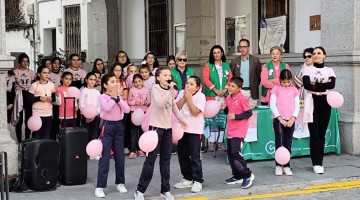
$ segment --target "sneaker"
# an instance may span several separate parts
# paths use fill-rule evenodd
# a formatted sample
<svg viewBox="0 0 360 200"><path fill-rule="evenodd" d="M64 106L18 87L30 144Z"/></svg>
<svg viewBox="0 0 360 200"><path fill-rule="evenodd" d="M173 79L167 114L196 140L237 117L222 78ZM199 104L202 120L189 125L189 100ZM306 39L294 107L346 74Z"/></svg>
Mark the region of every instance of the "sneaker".
<svg viewBox="0 0 360 200"><path fill-rule="evenodd" d="M130 153L128 148L124 148L124 155L126 155Z"/></svg>
<svg viewBox="0 0 360 200"><path fill-rule="evenodd" d="M243 182L243 179L237 179L233 177L230 178L224 181L225 183L226 184L231 185L235 184L239 184Z"/></svg>
<svg viewBox="0 0 360 200"><path fill-rule="evenodd" d="M121 193L127 193L127 189L125 188L124 184L118 184L117 187L117 191L119 191Z"/></svg>
<svg viewBox="0 0 360 200"><path fill-rule="evenodd" d="M99 198L105 198L105 194L103 190L103 188L96 188L95 191L95 196Z"/></svg>
<svg viewBox="0 0 360 200"><path fill-rule="evenodd" d="M100 160L101 156L97 156L93 159L97 160Z"/></svg>
<svg viewBox="0 0 360 200"><path fill-rule="evenodd" d="M166 193L160 193L160 197L163 199L168 200L175 200L174 196L169 192L164 192Z"/></svg>
<svg viewBox="0 0 360 200"><path fill-rule="evenodd" d="M314 168L313 169L316 174L324 174L324 168L322 166L316 165L312 167Z"/></svg>
<svg viewBox="0 0 360 200"><path fill-rule="evenodd" d="M222 152L226 152L227 148L226 150L226 147L224 143L219 143L218 147Z"/></svg>
<svg viewBox="0 0 360 200"><path fill-rule="evenodd" d="M275 171L275 175L280 176L284 175L283 174L283 168L280 166L276 166Z"/></svg>
<svg viewBox="0 0 360 200"><path fill-rule="evenodd" d="M139 150L140 151L137 151L138 156L143 157L146 155L143 151Z"/></svg>
<svg viewBox="0 0 360 200"><path fill-rule="evenodd" d="M133 159L137 157L137 156L135 152L131 152L129 155L129 159Z"/></svg>
<svg viewBox="0 0 360 200"><path fill-rule="evenodd" d="M201 191L202 189L202 183L195 181L194 182L191 188L191 192L196 193Z"/></svg>
<svg viewBox="0 0 360 200"><path fill-rule="evenodd" d="M174 185L174 187L180 189L184 188L188 188L192 187L193 183L193 181L190 181L185 179L181 179L179 182Z"/></svg>
<svg viewBox="0 0 360 200"><path fill-rule="evenodd" d="M140 192L136 190L134 193L134 199L137 200L144 200L144 198L143 193Z"/></svg>
<svg viewBox="0 0 360 200"><path fill-rule="evenodd" d="M284 175L291 176L293 175L293 173L290 168L291 167L284 167L283 170L283 172L286 174Z"/></svg>
<svg viewBox="0 0 360 200"><path fill-rule="evenodd" d="M249 188L252 184L253 181L255 177L252 173L251 176L249 178L243 179L242 188L244 189Z"/></svg>
<svg viewBox="0 0 360 200"><path fill-rule="evenodd" d="M208 148L209 153L210 152L214 152L215 151L215 147L214 143L210 142L209 141Z"/></svg>

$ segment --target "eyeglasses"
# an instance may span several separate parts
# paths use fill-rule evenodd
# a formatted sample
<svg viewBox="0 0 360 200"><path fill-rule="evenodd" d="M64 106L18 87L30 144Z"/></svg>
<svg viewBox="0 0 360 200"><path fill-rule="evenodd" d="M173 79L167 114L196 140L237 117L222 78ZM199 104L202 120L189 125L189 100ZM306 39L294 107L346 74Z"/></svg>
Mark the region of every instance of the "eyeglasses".
<svg viewBox="0 0 360 200"><path fill-rule="evenodd" d="M308 58L308 59L312 58L312 55L306 55L308 56L304 55L303 57L304 59Z"/></svg>
<svg viewBox="0 0 360 200"><path fill-rule="evenodd" d="M246 48L250 46L240 46L240 50L242 48Z"/></svg>
<svg viewBox="0 0 360 200"><path fill-rule="evenodd" d="M183 62L187 62L187 58L178 58L178 61Z"/></svg>

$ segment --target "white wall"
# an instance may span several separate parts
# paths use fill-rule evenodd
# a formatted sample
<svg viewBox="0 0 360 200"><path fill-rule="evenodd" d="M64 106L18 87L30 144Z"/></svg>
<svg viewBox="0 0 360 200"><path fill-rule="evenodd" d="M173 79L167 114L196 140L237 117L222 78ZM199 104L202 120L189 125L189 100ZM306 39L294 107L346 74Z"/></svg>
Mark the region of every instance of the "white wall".
<svg viewBox="0 0 360 200"><path fill-rule="evenodd" d="M145 8L143 0L134 0L128 1L123 1L123 24L120 30L122 31L123 39L122 38L123 44L123 50L127 52L127 53L131 59L142 59L147 51L145 41L146 34L145 25L145 15L144 10ZM111 53L117 53L115 52L108 52Z"/></svg>
<svg viewBox="0 0 360 200"><path fill-rule="evenodd" d="M56 28L56 49L58 50L59 48L64 49L64 38L63 31L60 32L60 30L57 26L57 19L62 19L61 1L50 1L48 2L40 2L39 5L39 20L40 42L40 49L39 53L46 55L48 55L53 52L52 51L51 46L50 48L52 38L49 32L46 32L50 29ZM64 24L62 20L62 25L65 25ZM64 31L64 26L63 27L62 31L63 29Z"/></svg>
<svg viewBox="0 0 360 200"><path fill-rule="evenodd" d="M174 0L173 3L173 23L174 25L178 24L182 24L185 23L185 0Z"/></svg>
<svg viewBox="0 0 360 200"><path fill-rule="evenodd" d="M320 15L321 13L321 0L296 0L296 13L295 36L295 53L302 53L302 52L305 48L319 46L321 45L321 30L315 31L309 31L309 16L316 15Z"/></svg>

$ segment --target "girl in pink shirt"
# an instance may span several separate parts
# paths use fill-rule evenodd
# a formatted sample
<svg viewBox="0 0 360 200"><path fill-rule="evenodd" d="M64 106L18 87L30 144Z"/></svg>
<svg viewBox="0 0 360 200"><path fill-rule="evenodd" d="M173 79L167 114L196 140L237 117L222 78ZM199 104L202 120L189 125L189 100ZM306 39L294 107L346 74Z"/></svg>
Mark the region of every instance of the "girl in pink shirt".
<svg viewBox="0 0 360 200"><path fill-rule="evenodd" d="M155 78L152 73L149 66L146 64L142 64L139 69L139 72L143 78L144 82L144 87L151 91L153 86L154 86L155 82Z"/></svg>
<svg viewBox="0 0 360 200"><path fill-rule="evenodd" d="M53 83L49 79L49 74L50 70L45 66L40 66L37 71L38 75L38 81L34 82L31 86L29 90L30 96L29 102L32 102L32 107L33 115L40 116L42 122L42 126L38 131L34 132L32 138L39 139L48 139L51 130L52 122L52 104L55 100L54 91L55 93L55 87Z"/></svg>
<svg viewBox="0 0 360 200"><path fill-rule="evenodd" d="M148 107L150 104L150 91L146 88L144 87L143 80L142 76L139 74L134 74L133 79L133 83L134 87L130 88L128 100L128 104L130 105L131 112L132 112L138 109L142 109L145 113L147 111ZM131 159L136 158L137 154L142 157L146 155L142 152L138 146L138 140L141 133L141 127L137 126L132 123L131 124L131 140L130 153L129 158Z"/></svg>
<svg viewBox="0 0 360 200"><path fill-rule="evenodd" d="M58 87L56 91L57 95L57 103L59 106L59 116L60 122L62 127L75 126L74 122L74 118L78 118L76 112L74 114L74 108L77 112L78 108L77 105L77 101L73 99L66 99L66 103L64 98L68 97L67 94L67 90L71 84L73 79L73 77L72 73L68 72L64 72L61 77L61 83L62 85ZM66 104L66 110L64 110L65 108L65 102ZM75 109L74 106L74 100L75 102ZM78 120L76 119L75 119L76 122Z"/></svg>
<svg viewBox="0 0 360 200"><path fill-rule="evenodd" d="M117 190L121 193L126 193L127 191L124 185L125 184L124 169L125 156L124 155L124 130L123 121L124 113L130 113L130 108L126 101L121 98L118 88L117 78L114 74L108 73L103 76L101 81L102 87L102 93L99 97L100 109L100 117L104 120L103 124L103 128L104 132L101 140L103 145L102 156L99 161L98 168L97 184L94 196L104 198L105 194L103 190L107 185L107 180L109 168L110 158L110 151L112 148L114 152L115 168L116 176L115 183L117 186Z"/></svg>
<svg viewBox="0 0 360 200"><path fill-rule="evenodd" d="M274 121L273 126L275 134L275 140L276 150L283 145L291 153L292 138L295 126L295 121L300 110L299 93L295 86L291 84L292 78L291 70L285 69L280 72L280 85L275 86L271 91L270 108L272 112L274 117ZM275 175L281 176L284 173L289 176L293 174L290 168L290 162L282 166L276 162Z"/></svg>
<svg viewBox="0 0 360 200"><path fill-rule="evenodd" d="M254 176L251 171L248 167L243 157L239 152L241 149L241 142L245 136L248 128L249 121L248 119L252 116L252 112L250 104L248 99L241 93L241 89L243 84L243 79L240 77L232 77L228 85L228 91L229 95L224 99L227 107L223 110L227 115L227 153L232 172L233 177L225 180L225 184L242 184L242 188L245 189L251 186L254 179Z"/></svg>
<svg viewBox="0 0 360 200"><path fill-rule="evenodd" d="M170 187L169 183L170 175L170 163L172 148L172 127L171 123L172 111L184 128L186 126L179 113L179 111L174 99L174 82L169 83L168 81L171 80L171 72L169 68L165 67L160 67L156 72L156 83L151 92L151 98L152 102L150 106L151 111L149 123L150 129L155 129L158 135L158 143L156 148L153 152L148 152L148 155L145 160L140 178L137 188L134 194L135 199L144 199L143 194L146 190L153 176L154 166L158 153L160 153L160 161L161 187L160 196L164 199L174 199L170 192Z"/></svg>
<svg viewBox="0 0 360 200"><path fill-rule="evenodd" d="M178 157L182 175L183 175L183 179L178 183L173 186L176 188L182 188L191 187L191 192L200 192L202 189L203 178L202 167L202 163L200 157L201 146L202 136L204 128L204 118L203 113L205 106L206 100L205 96L201 91L201 81L199 77L195 76L190 76L187 80L185 85L185 89L180 91L180 92L176 99L178 108L180 109L180 114L184 120L187 126L184 130L184 135L178 142Z"/></svg>

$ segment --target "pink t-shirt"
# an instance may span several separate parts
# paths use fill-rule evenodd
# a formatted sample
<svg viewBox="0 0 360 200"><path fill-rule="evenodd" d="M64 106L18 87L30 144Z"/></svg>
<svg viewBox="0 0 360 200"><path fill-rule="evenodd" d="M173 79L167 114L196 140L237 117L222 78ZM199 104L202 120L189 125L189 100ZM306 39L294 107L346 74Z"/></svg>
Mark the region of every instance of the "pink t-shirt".
<svg viewBox="0 0 360 200"><path fill-rule="evenodd" d="M180 110L180 114L181 116L184 120L187 125L186 129L184 129L184 132L198 134L203 134L204 128L204 118L203 114L205 106L206 100L205 95L200 91L198 91L194 96L193 94L192 99L195 106L196 107L202 112L196 116L193 116L190 111L188 104L186 102ZM184 95L184 90L181 90L178 95L176 99L176 102L180 101L183 97Z"/></svg>
<svg viewBox="0 0 360 200"><path fill-rule="evenodd" d="M56 89L57 88L58 88L60 84L61 74L50 73L49 80L50 81L54 83Z"/></svg>
<svg viewBox="0 0 360 200"><path fill-rule="evenodd" d="M320 83L325 83L329 82L329 77L336 77L334 72L332 68L326 67L321 68L317 68L313 66L309 66L309 67L304 68L303 72L303 76L309 76L310 78L311 83L315 83L315 81L319 82Z"/></svg>
<svg viewBox="0 0 360 200"><path fill-rule="evenodd" d="M29 92L30 93L34 94L35 97L44 97L42 96L50 97L50 99L52 94L55 90L55 87L53 83L49 81L45 84L40 84L38 80L31 85ZM52 103L50 102L37 101L39 102L34 102L32 106L33 115L39 116L42 117L47 117L52 116Z"/></svg>
<svg viewBox="0 0 360 200"><path fill-rule="evenodd" d="M153 87L155 84L155 76L151 76L146 80L144 80L144 87L145 87L149 90L151 91Z"/></svg>
<svg viewBox="0 0 360 200"><path fill-rule="evenodd" d="M272 89L270 93L276 96L276 107L278 110L280 115L284 120L288 120L292 117L295 110L295 97L299 98L299 92L296 88L296 87L292 85L289 87L283 87L279 85L277 85Z"/></svg>
<svg viewBox="0 0 360 200"><path fill-rule="evenodd" d="M135 87L131 87L129 92L128 99L128 104L130 105L131 111L134 111L139 108L146 112L151 102L150 100L151 96L150 97L150 92L147 88L143 87L144 88L139 89ZM145 103L146 104L142 106L136 105L136 101L144 101Z"/></svg>
<svg viewBox="0 0 360 200"><path fill-rule="evenodd" d="M124 115L124 113L128 113L130 112L130 108L126 101L120 98L120 101L117 103L108 95L104 93L99 96L100 112L100 117L104 120L115 121L122 120Z"/></svg>
<svg viewBox="0 0 360 200"><path fill-rule="evenodd" d="M33 81L36 77L36 75L33 71L29 69L21 70L18 68L14 70L15 75L16 89L17 90L29 90L31 85Z"/></svg>
<svg viewBox="0 0 360 200"><path fill-rule="evenodd" d="M67 97L67 92L68 87L63 86L59 86L56 91L60 94L61 97L60 102L61 102L59 108L59 117L60 119L64 119L65 114L64 111L65 106L64 101L64 97ZM75 107L74 109L73 103L74 105L73 99L67 99L66 102L66 119L73 119L74 117L74 112L73 114ZM77 101L75 101L75 105L77 105ZM75 113L75 119L77 116L75 111Z"/></svg>
<svg viewBox="0 0 360 200"><path fill-rule="evenodd" d="M248 99L240 92L234 96L230 95L229 95L225 98L225 102L229 110L229 113L238 114L244 113L246 111L251 110L251 107ZM243 138L245 137L248 130L249 123L249 119L238 120L232 119L227 119L227 138Z"/></svg>

